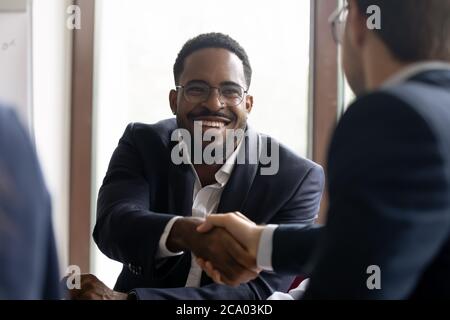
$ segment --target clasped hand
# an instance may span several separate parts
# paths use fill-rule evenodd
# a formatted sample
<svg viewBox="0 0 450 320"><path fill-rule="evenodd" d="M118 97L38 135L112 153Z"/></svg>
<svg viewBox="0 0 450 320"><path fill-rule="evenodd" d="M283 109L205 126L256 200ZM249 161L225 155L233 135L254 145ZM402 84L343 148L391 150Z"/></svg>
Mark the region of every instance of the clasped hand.
<svg viewBox="0 0 450 320"><path fill-rule="evenodd" d="M237 211L233 213L209 215L206 219L190 218L181 218L175 221L167 241L167 246L172 252L183 251L190 251L195 255L197 262L202 268L216 283L237 286L256 278L261 270L257 268L256 260L259 242L263 227L258 226ZM128 294L115 291L110 289L94 275L84 274L81 277L81 288L69 290L69 298L74 299L105 300L121 300L130 298Z"/></svg>
<svg viewBox="0 0 450 320"><path fill-rule="evenodd" d="M197 252L193 251L197 258L197 262L208 275L217 283L235 286L247 282L256 278L261 270L257 266L256 260L259 242L263 227L257 225L238 212L209 215L203 223L198 226L195 230L205 235L217 233L221 234L222 239L218 244L225 251L221 252L214 250L208 252L202 251Z"/></svg>

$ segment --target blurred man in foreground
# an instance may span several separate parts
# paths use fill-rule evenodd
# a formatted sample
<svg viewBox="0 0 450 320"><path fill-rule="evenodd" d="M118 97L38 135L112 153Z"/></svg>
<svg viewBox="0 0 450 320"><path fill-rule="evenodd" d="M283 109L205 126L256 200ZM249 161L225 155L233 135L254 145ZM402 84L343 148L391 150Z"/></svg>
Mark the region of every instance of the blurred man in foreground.
<svg viewBox="0 0 450 320"><path fill-rule="evenodd" d="M22 127L13 111L0 106L0 299L56 299L60 298L59 283L59 273L51 219L51 207L50 198L45 185L34 148L31 143L27 132Z"/></svg>
<svg viewBox="0 0 450 320"><path fill-rule="evenodd" d="M259 227L235 214L208 217L206 224L198 229L206 232L213 226L222 227L232 233L257 259L257 266L283 274L310 274L310 283L304 295L304 299L379 299L450 298L450 0L351 0L331 19L336 40L343 43L344 68L350 85L358 97L342 118L334 134L328 155L328 174L330 201L327 227L306 230L287 225ZM217 283L227 282L211 261L199 261ZM381 13L381 29L368 29L368 11Z"/></svg>

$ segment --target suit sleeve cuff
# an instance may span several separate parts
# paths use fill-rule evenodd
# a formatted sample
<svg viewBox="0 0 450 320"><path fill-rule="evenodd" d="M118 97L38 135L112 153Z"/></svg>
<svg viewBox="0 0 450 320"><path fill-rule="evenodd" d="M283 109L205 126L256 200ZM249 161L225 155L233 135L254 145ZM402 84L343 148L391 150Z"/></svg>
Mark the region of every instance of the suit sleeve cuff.
<svg viewBox="0 0 450 320"><path fill-rule="evenodd" d="M158 249L156 254L156 258L159 259L171 257L176 256L183 254L183 252L175 252L177 253L172 252L168 249L166 245L167 239L176 220L182 218L178 216L173 218L167 223L163 233L161 236L159 243Z"/></svg>
<svg viewBox="0 0 450 320"><path fill-rule="evenodd" d="M258 267L266 271L273 271L272 262L273 237L274 232L278 225L267 225L262 232L259 243L257 255L257 263Z"/></svg>

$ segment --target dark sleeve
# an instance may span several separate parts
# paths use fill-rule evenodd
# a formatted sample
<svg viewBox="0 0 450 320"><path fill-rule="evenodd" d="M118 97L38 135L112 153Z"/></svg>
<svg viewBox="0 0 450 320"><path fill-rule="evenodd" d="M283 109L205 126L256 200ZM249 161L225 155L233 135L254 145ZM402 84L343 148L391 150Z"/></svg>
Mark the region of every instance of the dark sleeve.
<svg viewBox="0 0 450 320"><path fill-rule="evenodd" d="M138 299L143 300L265 300L275 291L286 291L292 282L293 278L263 272L258 278L248 283L239 285L238 287L232 287L213 283L197 288L182 287L178 288L165 288L161 289L151 288L139 288L132 291Z"/></svg>
<svg viewBox="0 0 450 320"><path fill-rule="evenodd" d="M93 234L95 240L100 250L107 256L124 264L129 264L142 267L142 272L152 275L155 270L155 258L160 238L168 221L175 216L168 214L149 211L149 185L144 176L142 159L136 147L133 135L133 124L130 124L126 129L124 134L112 156L104 182L100 189L97 204L97 219Z"/></svg>
<svg viewBox="0 0 450 320"><path fill-rule="evenodd" d="M257 279L251 281L236 288L215 284L211 284L198 288L170 288L164 289L142 288L133 290L138 299L202 299L225 300L263 300L268 298L273 292L278 291L287 292L295 276L277 274L266 272L262 272ZM269 223L285 223L289 224L296 223L299 229L305 228L311 226L317 216L324 183L324 176L323 169L317 165L313 165L298 184L291 197Z"/></svg>
<svg viewBox="0 0 450 320"><path fill-rule="evenodd" d="M285 221L278 219L273 223L280 224L273 234L272 265L275 271L279 274L304 275L308 275L310 271L308 263L316 247L318 238L322 228L313 224L319 211L321 198L325 181L323 170L320 166L316 166L310 170L297 195L294 202L291 201L291 205L294 204L290 212L300 211L306 213L304 221Z"/></svg>
<svg viewBox="0 0 450 320"><path fill-rule="evenodd" d="M12 110L0 108L0 271L0 299L56 299L60 297L59 282L59 269L53 233L50 198L45 185L34 147L31 143L28 133L24 130Z"/></svg>
<svg viewBox="0 0 450 320"><path fill-rule="evenodd" d="M317 245L321 234L323 233L324 227L318 225L305 228L303 225L280 225L274 232L273 237L272 260L272 266L276 273L309 276L312 270L312 265L314 253L317 249Z"/></svg>
<svg viewBox="0 0 450 320"><path fill-rule="evenodd" d="M311 226L317 218L319 211L325 180L324 172L321 166L314 164L308 171L304 178L299 182L292 196L284 205L280 210L268 223L271 224L296 224L298 229L299 228Z"/></svg>
<svg viewBox="0 0 450 320"><path fill-rule="evenodd" d="M449 203L449 188L443 154L432 130L419 114L395 96L384 93L378 93L364 97L349 109L337 128L329 153L329 172L330 202L327 226L319 241L315 265L310 284L305 294L304 299L399 299L408 298L424 271L443 245L448 235L450 221L448 213ZM377 283L377 271L370 270L371 265L379 269L381 290L368 288ZM292 233L292 242L301 241L301 233L297 239ZM291 257L297 257L293 251Z"/></svg>

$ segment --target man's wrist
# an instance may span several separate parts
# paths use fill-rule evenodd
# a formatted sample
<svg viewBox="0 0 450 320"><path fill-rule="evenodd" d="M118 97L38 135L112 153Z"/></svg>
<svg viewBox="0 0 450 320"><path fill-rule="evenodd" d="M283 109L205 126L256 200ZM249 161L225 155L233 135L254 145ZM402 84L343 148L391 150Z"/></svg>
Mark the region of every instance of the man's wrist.
<svg viewBox="0 0 450 320"><path fill-rule="evenodd" d="M160 238L158 248L156 254L156 259L168 258L170 257L177 256L183 254L183 251L177 252L171 252L167 247L167 243L168 237L172 229L173 225L175 221L182 218L183 217L177 216L176 216L169 220L164 229L163 233Z"/></svg>
<svg viewBox="0 0 450 320"><path fill-rule="evenodd" d="M265 226L259 237L258 249L257 254L257 267L267 271L273 271L272 261L273 241L273 235L278 225L274 225L270 224Z"/></svg>
<svg viewBox="0 0 450 320"><path fill-rule="evenodd" d="M265 227L263 226L256 226L252 232L251 243L251 244L250 248L248 248L251 255L256 259L258 252L259 245L262 233Z"/></svg>
<svg viewBox="0 0 450 320"><path fill-rule="evenodd" d="M182 251L191 250L192 244L192 238L197 234L196 227L202 223L202 219L187 217L175 220L166 242L167 249L173 252L177 252Z"/></svg>

